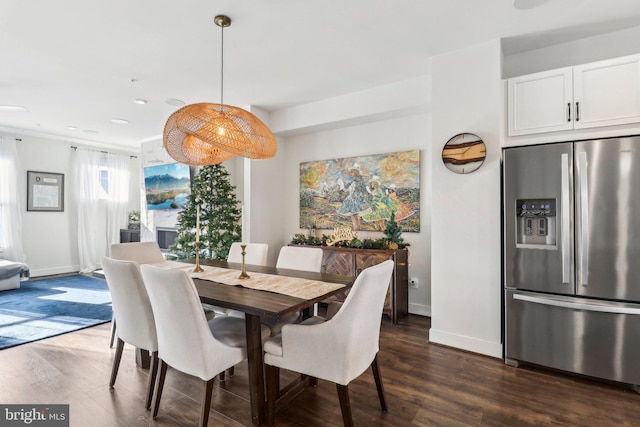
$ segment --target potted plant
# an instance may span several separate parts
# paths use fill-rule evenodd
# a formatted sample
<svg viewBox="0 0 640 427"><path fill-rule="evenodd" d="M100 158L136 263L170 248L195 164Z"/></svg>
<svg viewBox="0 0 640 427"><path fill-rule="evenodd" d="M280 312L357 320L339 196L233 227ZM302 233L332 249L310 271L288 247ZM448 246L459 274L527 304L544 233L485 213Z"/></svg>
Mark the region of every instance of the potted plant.
<svg viewBox="0 0 640 427"><path fill-rule="evenodd" d="M133 210L128 212L128 229L137 230L141 229L140 228L140 211L136 210Z"/></svg>

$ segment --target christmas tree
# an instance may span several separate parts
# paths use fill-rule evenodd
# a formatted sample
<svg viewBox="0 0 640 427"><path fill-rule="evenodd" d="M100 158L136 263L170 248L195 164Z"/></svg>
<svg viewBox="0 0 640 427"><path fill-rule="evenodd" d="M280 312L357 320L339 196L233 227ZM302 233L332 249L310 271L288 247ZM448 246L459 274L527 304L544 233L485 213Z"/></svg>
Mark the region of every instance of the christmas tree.
<svg viewBox="0 0 640 427"><path fill-rule="evenodd" d="M390 219L386 221L386 227L384 231L385 235L383 239L386 245L390 249L401 249L410 245L404 242L403 238L401 236L402 232L400 228L395 220L395 212L393 212L390 217Z"/></svg>
<svg viewBox="0 0 640 427"><path fill-rule="evenodd" d="M226 260L231 244L241 240L241 213L240 204L234 192L235 187L230 184L229 175L224 166L217 164L202 167L193 179L191 186L191 192L178 217L178 235L174 244L168 249L182 259L195 257L195 248L196 232L200 231L200 257L204 259ZM198 207L200 212L199 219L200 230L196 230L197 215Z"/></svg>

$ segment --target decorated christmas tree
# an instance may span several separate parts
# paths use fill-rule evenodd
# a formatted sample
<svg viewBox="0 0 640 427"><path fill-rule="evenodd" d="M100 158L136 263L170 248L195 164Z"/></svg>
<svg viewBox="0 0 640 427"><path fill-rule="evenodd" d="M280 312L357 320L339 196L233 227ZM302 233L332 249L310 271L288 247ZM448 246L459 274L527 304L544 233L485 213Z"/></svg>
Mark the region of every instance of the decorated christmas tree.
<svg viewBox="0 0 640 427"><path fill-rule="evenodd" d="M241 211L240 204L234 192L235 187L230 184L229 175L224 166L218 164L202 167L192 181L191 192L178 217L178 235L174 244L168 249L180 258L190 258L195 257L195 249L197 212L199 207L200 243L200 257L204 259L226 260L231 244L241 240Z"/></svg>
<svg viewBox="0 0 640 427"><path fill-rule="evenodd" d="M384 231L385 235L383 239L389 249L400 249L404 248L410 244L406 243L401 236L402 232L400 228L395 220L395 212L393 212L390 217L390 219L386 221L386 227Z"/></svg>

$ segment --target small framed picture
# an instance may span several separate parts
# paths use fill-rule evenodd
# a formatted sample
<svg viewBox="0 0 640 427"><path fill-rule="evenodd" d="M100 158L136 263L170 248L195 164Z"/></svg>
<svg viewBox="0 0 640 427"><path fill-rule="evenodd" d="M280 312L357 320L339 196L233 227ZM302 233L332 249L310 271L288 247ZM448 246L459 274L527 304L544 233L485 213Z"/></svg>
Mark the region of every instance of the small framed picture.
<svg viewBox="0 0 640 427"><path fill-rule="evenodd" d="M64 212L64 174L32 171L27 171L27 211Z"/></svg>

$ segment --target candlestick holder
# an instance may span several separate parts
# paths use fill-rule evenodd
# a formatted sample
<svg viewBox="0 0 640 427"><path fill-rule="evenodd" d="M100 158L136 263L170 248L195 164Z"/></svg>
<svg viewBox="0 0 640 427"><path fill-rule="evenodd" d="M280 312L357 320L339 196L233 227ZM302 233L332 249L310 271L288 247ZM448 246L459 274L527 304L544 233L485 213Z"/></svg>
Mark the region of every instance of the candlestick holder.
<svg viewBox="0 0 640 427"><path fill-rule="evenodd" d="M195 246L196 254L195 252L196 259L196 263L195 267L192 271L195 273L203 272L204 271L200 265L200 242L195 242Z"/></svg>
<svg viewBox="0 0 640 427"><path fill-rule="evenodd" d="M245 257L246 253L245 250L247 245L245 244L240 244L242 251L241 253L242 257L242 270L240 276L237 278L242 279L247 279L251 277L246 273L245 266Z"/></svg>

